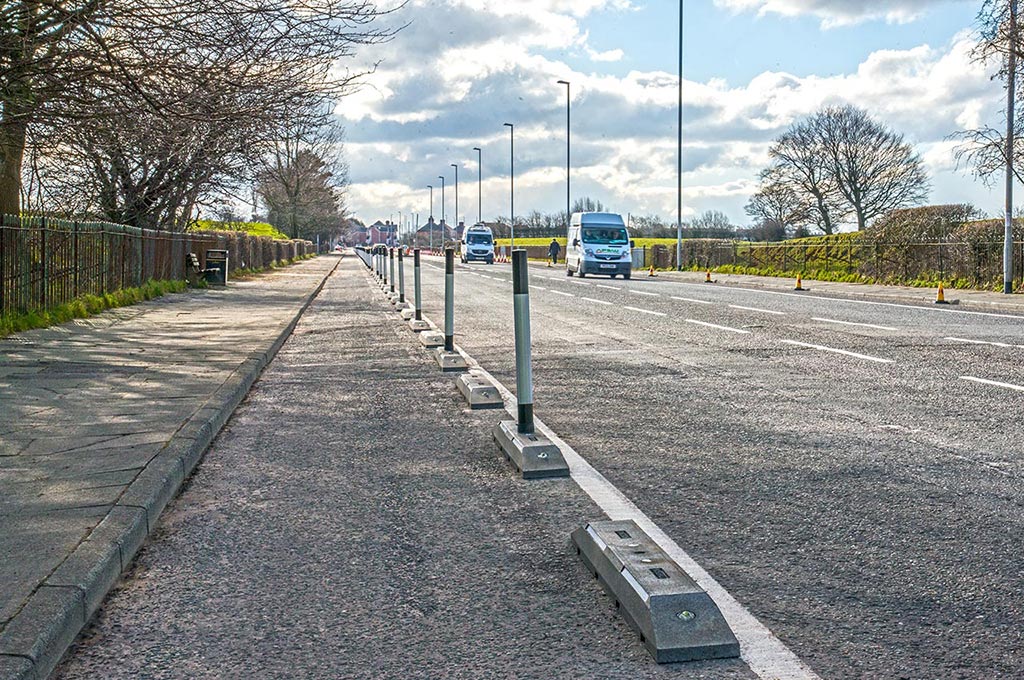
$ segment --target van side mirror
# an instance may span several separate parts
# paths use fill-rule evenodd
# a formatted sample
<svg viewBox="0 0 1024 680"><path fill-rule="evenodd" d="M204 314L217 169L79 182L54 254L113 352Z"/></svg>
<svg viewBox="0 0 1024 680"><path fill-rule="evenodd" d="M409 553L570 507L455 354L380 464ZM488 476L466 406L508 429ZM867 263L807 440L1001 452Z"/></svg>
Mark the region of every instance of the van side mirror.
<svg viewBox="0 0 1024 680"><path fill-rule="evenodd" d="M635 240L630 240L630 248L636 248L636 245Z"/></svg>
<svg viewBox="0 0 1024 680"><path fill-rule="evenodd" d="M580 244L580 240L578 239L574 239L573 244L574 247L578 247Z"/></svg>

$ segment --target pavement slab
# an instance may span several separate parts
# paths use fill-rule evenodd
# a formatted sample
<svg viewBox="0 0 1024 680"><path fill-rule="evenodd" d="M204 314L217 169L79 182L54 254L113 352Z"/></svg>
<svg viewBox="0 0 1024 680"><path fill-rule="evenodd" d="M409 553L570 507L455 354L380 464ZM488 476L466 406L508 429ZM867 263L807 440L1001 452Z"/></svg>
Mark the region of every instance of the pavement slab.
<svg viewBox="0 0 1024 680"><path fill-rule="evenodd" d="M137 528L155 526L159 509L177 492L181 482L284 339L340 258L324 256L219 290L195 290L108 312L89 319L0 339L0 555L0 668L20 668L30 662L24 677L47 677L87 618L97 606L141 544ZM67 607L67 593L77 596L78 610Z"/></svg>

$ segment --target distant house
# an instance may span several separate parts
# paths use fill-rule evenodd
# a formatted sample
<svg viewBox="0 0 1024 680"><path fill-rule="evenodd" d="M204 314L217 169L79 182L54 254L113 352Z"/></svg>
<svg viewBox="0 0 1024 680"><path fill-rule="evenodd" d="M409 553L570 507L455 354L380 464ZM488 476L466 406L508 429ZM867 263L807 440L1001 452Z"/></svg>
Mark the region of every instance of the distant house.
<svg viewBox="0 0 1024 680"><path fill-rule="evenodd" d="M377 244L395 245L398 229L398 225L389 220L385 222L378 220L367 228L367 233L368 243Z"/></svg>
<svg viewBox="0 0 1024 680"><path fill-rule="evenodd" d="M432 245L436 248L442 247L445 242L451 242L457 240L456 231L442 223L435 222L431 216L425 225L421 227L417 230L415 238L415 246L420 247L429 247Z"/></svg>

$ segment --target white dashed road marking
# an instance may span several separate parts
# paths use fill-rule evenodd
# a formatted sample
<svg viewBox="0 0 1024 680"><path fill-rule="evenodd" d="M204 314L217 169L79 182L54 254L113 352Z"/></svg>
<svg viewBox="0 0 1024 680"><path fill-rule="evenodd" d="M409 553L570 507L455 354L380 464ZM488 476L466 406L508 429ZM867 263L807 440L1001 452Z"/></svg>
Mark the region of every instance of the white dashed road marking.
<svg viewBox="0 0 1024 680"><path fill-rule="evenodd" d="M994 346L1004 348L1013 348L1024 349L1024 345L1018 345L1006 343L976 340L954 337L947 337L943 339L951 341L970 344Z"/></svg>
<svg viewBox="0 0 1024 680"><path fill-rule="evenodd" d="M687 302L705 305L712 305L715 303L708 301L690 298L672 296L671 299L679 301Z"/></svg>
<svg viewBox="0 0 1024 680"><path fill-rule="evenodd" d="M566 297L573 298L575 297L575 295L568 293L560 292L562 291L551 290L552 293L558 295Z"/></svg>
<svg viewBox="0 0 1024 680"><path fill-rule="evenodd" d="M621 290L621 287L616 286L612 286L601 284L596 284L597 287L612 290L617 290L615 291Z"/></svg>
<svg viewBox="0 0 1024 680"><path fill-rule="evenodd" d="M866 360L879 363L892 363L892 360L857 353L845 350L833 348L807 343L791 340L782 340L783 343L817 350L831 353L835 353Z"/></svg>
<svg viewBox="0 0 1024 680"><path fill-rule="evenodd" d="M638 308L628 306L624 306L624 309L646 314L664 317L668 315L667 314L659 312Z"/></svg>
<svg viewBox="0 0 1024 680"><path fill-rule="evenodd" d="M773 315L786 315L786 313L778 311L770 310L759 308L742 306L738 305L729 305L729 307L734 309L768 314Z"/></svg>
<svg viewBox="0 0 1024 680"><path fill-rule="evenodd" d="M743 329L739 329L691 319L685 319L685 322L696 325L698 325L715 329L740 334L750 334L750 331Z"/></svg>
<svg viewBox="0 0 1024 680"><path fill-rule="evenodd" d="M814 317L812 320L820 322L857 327L863 327L888 331L897 331L897 328L872 324L851 322L838 320Z"/></svg>
<svg viewBox="0 0 1024 680"><path fill-rule="evenodd" d="M961 376L962 380L999 387L1016 391L1024 392L1024 386L1023 386L984 379L971 376Z"/></svg>
<svg viewBox="0 0 1024 680"><path fill-rule="evenodd" d="M586 297L581 297L580 299L591 302L611 306L613 303L602 300Z"/></svg>

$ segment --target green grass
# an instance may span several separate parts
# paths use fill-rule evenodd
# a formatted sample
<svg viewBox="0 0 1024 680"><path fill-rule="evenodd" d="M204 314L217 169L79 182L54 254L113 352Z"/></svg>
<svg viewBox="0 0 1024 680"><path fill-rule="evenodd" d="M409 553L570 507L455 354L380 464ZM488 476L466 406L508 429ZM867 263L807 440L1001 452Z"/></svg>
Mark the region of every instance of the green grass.
<svg viewBox="0 0 1024 680"><path fill-rule="evenodd" d="M123 289L100 296L86 295L73 301L52 308L22 313L0 315L0 337L33 329L43 328L64 323L77 318L86 318L108 309L127 306L162 296L166 294L182 292L188 287L184 281L156 281L152 280L141 286Z"/></svg>
<svg viewBox="0 0 1024 680"><path fill-rule="evenodd" d="M209 220L199 220L196 224L197 229L203 231L240 231L255 236L268 236L278 240L289 240L287 236L268 223L256 222L225 222Z"/></svg>

